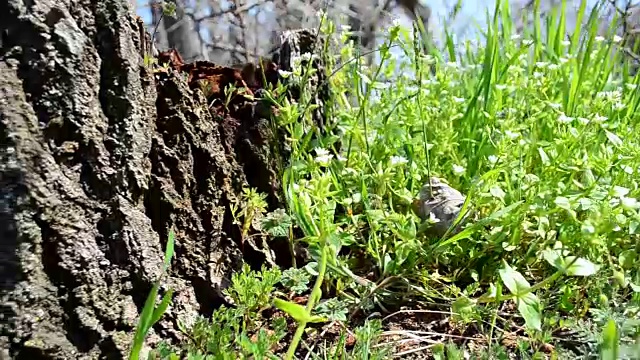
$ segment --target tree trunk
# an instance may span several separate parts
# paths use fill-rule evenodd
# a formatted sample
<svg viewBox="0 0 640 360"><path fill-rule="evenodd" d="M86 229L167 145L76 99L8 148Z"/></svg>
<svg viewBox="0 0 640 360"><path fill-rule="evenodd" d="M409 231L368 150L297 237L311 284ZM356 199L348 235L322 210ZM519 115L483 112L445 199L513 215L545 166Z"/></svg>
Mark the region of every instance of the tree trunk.
<svg viewBox="0 0 640 360"><path fill-rule="evenodd" d="M162 6L163 3L159 0L149 0L150 11L152 16L152 22L150 31L152 38L157 48L161 51L165 51L169 49L167 36L163 11Z"/></svg>
<svg viewBox="0 0 640 360"><path fill-rule="evenodd" d="M250 244L239 244L239 231L232 218L229 204L236 203L243 187L249 185L270 195L270 210L278 206L276 159L267 145L282 135L269 133L268 113L262 104L237 95L227 109L220 106L221 91L228 83L243 81L238 72L203 62L152 71L142 60L151 47L141 19L133 17L127 0L31 0L0 1L0 348L4 350L0 358L33 359L113 359L126 358L141 309L154 281L158 279L169 229L176 230L175 258L161 289L174 288L173 304L152 332L151 338L178 339L177 320L187 322L198 314L208 315L225 300L221 291L244 260L255 268L264 263L290 264L290 256L286 244L256 240ZM199 88L202 78L217 82L203 92ZM278 77L273 69L268 78ZM277 252L268 246L281 247Z"/></svg>
<svg viewBox="0 0 640 360"><path fill-rule="evenodd" d="M189 61L193 61L198 59L202 59L203 54L199 34L196 32L192 18L186 15L183 2L178 0L166 0L175 5L175 15L163 17L163 25L165 29L168 47L177 49L184 58Z"/></svg>

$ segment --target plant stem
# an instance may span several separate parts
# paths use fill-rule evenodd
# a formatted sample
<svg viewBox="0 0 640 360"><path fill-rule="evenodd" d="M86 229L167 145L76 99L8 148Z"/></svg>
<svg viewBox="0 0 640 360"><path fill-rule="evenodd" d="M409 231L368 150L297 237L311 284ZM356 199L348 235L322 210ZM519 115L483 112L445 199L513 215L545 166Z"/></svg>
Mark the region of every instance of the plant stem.
<svg viewBox="0 0 640 360"><path fill-rule="evenodd" d="M326 271L328 257L326 247L323 240L322 242L321 259L320 258L318 275L315 282L313 289L309 297L306 307L307 314L310 315L312 310L315 305L316 301L320 299L322 292L322 285ZM292 360L298 345L301 339L308 322L304 321L299 323L289 348L285 357L286 360Z"/></svg>
<svg viewBox="0 0 640 360"><path fill-rule="evenodd" d="M291 225L289 228L289 235L288 240L291 254L292 258L292 266L293 268L297 268L296 254L295 249L294 239L293 232L293 228Z"/></svg>

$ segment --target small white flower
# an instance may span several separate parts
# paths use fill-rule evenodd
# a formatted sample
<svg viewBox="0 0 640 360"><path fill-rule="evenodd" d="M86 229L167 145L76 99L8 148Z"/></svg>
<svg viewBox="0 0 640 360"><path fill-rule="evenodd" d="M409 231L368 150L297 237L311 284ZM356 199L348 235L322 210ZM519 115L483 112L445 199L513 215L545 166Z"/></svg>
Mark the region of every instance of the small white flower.
<svg viewBox="0 0 640 360"><path fill-rule="evenodd" d="M593 39L597 42L601 42L605 40L605 38L601 36L597 36Z"/></svg>
<svg viewBox="0 0 640 360"><path fill-rule="evenodd" d="M392 26L395 27L400 27L401 25L401 20L398 18L394 18L392 21Z"/></svg>
<svg viewBox="0 0 640 360"><path fill-rule="evenodd" d="M291 67L294 69L299 68L301 64L302 60L301 56L293 56L292 59L292 63Z"/></svg>
<svg viewBox="0 0 640 360"><path fill-rule="evenodd" d="M332 153L328 155L324 156L319 156L315 158L315 161L321 165L326 166L328 165L333 157Z"/></svg>
<svg viewBox="0 0 640 360"><path fill-rule="evenodd" d="M538 67L543 69L547 67L550 64L547 62L537 62L534 64Z"/></svg>
<svg viewBox="0 0 640 360"><path fill-rule="evenodd" d="M459 176L463 175L466 171L466 169L462 166L455 164L451 167L453 168L453 173L458 176Z"/></svg>
<svg viewBox="0 0 640 360"><path fill-rule="evenodd" d="M614 196L621 198L626 196L630 191L629 189L624 187L618 186L614 186L613 188Z"/></svg>
<svg viewBox="0 0 640 360"><path fill-rule="evenodd" d="M597 123L601 123L607 120L608 118L599 114L595 114L593 118L593 122L594 121Z"/></svg>
<svg viewBox="0 0 640 360"><path fill-rule="evenodd" d="M429 54L422 54L420 55L423 60L424 60L426 64L433 64L436 62L436 58L433 56Z"/></svg>
<svg viewBox="0 0 640 360"><path fill-rule="evenodd" d="M544 77L544 74L540 72L537 72L537 71L533 73L533 77L536 79L540 79L540 78Z"/></svg>
<svg viewBox="0 0 640 360"><path fill-rule="evenodd" d="M507 87L507 85L503 84L497 84L495 85L496 89L501 91L506 89Z"/></svg>
<svg viewBox="0 0 640 360"><path fill-rule="evenodd" d="M548 106L552 108L553 109L557 110L561 108L562 106L561 104L557 103L548 103Z"/></svg>
<svg viewBox="0 0 640 360"><path fill-rule="evenodd" d="M579 124L586 125L591 121L589 119L582 117L578 117L577 120L581 123Z"/></svg>
<svg viewBox="0 0 640 360"><path fill-rule="evenodd" d="M606 99L611 102L618 101L622 98L622 93L620 89L615 89L617 90L610 91L606 91L600 92L596 94L596 97L602 99Z"/></svg>
<svg viewBox="0 0 640 360"><path fill-rule="evenodd" d="M438 223L441 221L431 212L430 211L428 221L431 223Z"/></svg>
<svg viewBox="0 0 640 360"><path fill-rule="evenodd" d="M532 44L533 44L533 40L527 39L526 39L522 41L523 45L528 46Z"/></svg>
<svg viewBox="0 0 640 360"><path fill-rule="evenodd" d="M518 132L513 132L509 130L506 130L504 134L512 140L514 140L518 138L521 134Z"/></svg>
<svg viewBox="0 0 640 360"><path fill-rule="evenodd" d="M617 111L622 110L627 106L623 103L621 102L617 102L613 104L613 109Z"/></svg>
<svg viewBox="0 0 640 360"><path fill-rule="evenodd" d="M581 232L584 234L595 234L596 230L594 226L590 223L587 221L585 221L585 223L581 225Z"/></svg>
<svg viewBox="0 0 640 360"><path fill-rule="evenodd" d="M315 150L317 157L316 155L315 162L316 162L324 166L328 165L332 158L333 158L333 154L330 154L327 149L317 148Z"/></svg>
<svg viewBox="0 0 640 360"><path fill-rule="evenodd" d="M392 166L399 165L403 165L408 163L408 160L405 158L401 156L392 156L390 160Z"/></svg>
<svg viewBox="0 0 640 360"><path fill-rule="evenodd" d="M638 208L638 203L637 199L628 197L621 197L621 206L626 210L633 210L637 208Z"/></svg>
<svg viewBox="0 0 640 360"><path fill-rule="evenodd" d="M623 40L622 37L618 36L619 35L614 35L613 37L613 41L614 43L618 43L622 41Z"/></svg>
<svg viewBox="0 0 640 360"><path fill-rule="evenodd" d="M554 71L559 69L561 67L557 64L549 64L548 69Z"/></svg>
<svg viewBox="0 0 640 360"><path fill-rule="evenodd" d="M278 73L284 78L288 78L292 73L293 72L282 70L278 70Z"/></svg>
<svg viewBox="0 0 640 360"><path fill-rule="evenodd" d="M569 46L572 43L568 40L563 40L562 42L561 40L561 45L565 47Z"/></svg>
<svg viewBox="0 0 640 360"><path fill-rule="evenodd" d="M444 65L448 68L451 69L457 69L459 68L459 64L456 62L448 62Z"/></svg>
<svg viewBox="0 0 640 360"><path fill-rule="evenodd" d="M519 34L514 34L511 36L511 40L517 40L521 38L521 35Z"/></svg>
<svg viewBox="0 0 640 360"><path fill-rule="evenodd" d="M489 157L488 155L488 161L492 164L496 164L498 161L498 157L494 155L490 155Z"/></svg>
<svg viewBox="0 0 640 360"><path fill-rule="evenodd" d="M563 113L562 112L558 119L558 122L563 123L571 123L574 119L573 117L569 117L567 116Z"/></svg>
<svg viewBox="0 0 640 360"><path fill-rule="evenodd" d="M459 103L464 103L465 101L465 99L463 98L461 98L454 96L453 99L454 102Z"/></svg>

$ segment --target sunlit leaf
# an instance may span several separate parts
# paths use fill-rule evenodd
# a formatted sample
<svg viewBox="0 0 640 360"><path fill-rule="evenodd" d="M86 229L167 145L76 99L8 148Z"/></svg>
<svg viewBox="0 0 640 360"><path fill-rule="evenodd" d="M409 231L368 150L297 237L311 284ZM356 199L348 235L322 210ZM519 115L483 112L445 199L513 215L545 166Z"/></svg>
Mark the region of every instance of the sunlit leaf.
<svg viewBox="0 0 640 360"><path fill-rule="evenodd" d="M582 258L578 258L574 261L575 257L571 256L565 258L565 263L570 264L573 262L566 271L567 275L577 276L590 276L594 274L599 270L599 266L586 259Z"/></svg>
<svg viewBox="0 0 640 360"><path fill-rule="evenodd" d="M304 307L302 305L276 298L274 301L274 305L279 309L283 311L293 318L296 322L300 323L305 322L309 322L311 318Z"/></svg>
<svg viewBox="0 0 640 360"><path fill-rule="evenodd" d="M503 282L512 294L517 295L522 292L529 289L530 285L528 281L517 271L503 261L503 268L499 270L499 274Z"/></svg>
<svg viewBox="0 0 640 360"><path fill-rule="evenodd" d="M541 331L541 312L542 314L540 300L532 293L528 293L523 296L517 298L518 310L523 317L528 328L536 330Z"/></svg>
<svg viewBox="0 0 640 360"><path fill-rule="evenodd" d="M618 358L619 347L618 340L618 333L616 325L614 320L610 319L605 326L602 333L601 360L617 360Z"/></svg>

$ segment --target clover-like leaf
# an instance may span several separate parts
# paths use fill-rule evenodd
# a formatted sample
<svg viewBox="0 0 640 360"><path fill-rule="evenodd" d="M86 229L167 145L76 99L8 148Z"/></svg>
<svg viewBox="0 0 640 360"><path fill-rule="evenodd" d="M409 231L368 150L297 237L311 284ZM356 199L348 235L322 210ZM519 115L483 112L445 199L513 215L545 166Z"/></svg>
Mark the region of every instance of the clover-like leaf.
<svg viewBox="0 0 640 360"><path fill-rule="evenodd" d="M266 231L270 235L274 237L287 237L288 235L289 229L292 224L292 218L288 215L284 209L278 209L266 215L261 221L261 225L262 229Z"/></svg>

